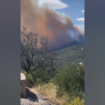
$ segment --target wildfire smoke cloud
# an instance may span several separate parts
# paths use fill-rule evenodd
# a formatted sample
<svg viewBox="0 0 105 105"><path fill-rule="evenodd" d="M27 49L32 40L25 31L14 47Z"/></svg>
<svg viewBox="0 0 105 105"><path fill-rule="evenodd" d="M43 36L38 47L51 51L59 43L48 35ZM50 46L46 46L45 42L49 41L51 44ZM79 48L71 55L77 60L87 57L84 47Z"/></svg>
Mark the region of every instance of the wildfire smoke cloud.
<svg viewBox="0 0 105 105"><path fill-rule="evenodd" d="M51 9L47 8L47 6L44 8L40 8L38 5L38 1L36 0L34 0L34 5L33 2L30 0L21 0L21 31L24 26L27 30L28 31L32 31L34 33L38 33L39 35L46 36L48 37L50 41L51 41L58 46L61 46L65 44L70 43L74 40L75 40L79 41L78 40L79 35L82 34L80 30L76 27L73 24L69 16L66 15L61 13L58 13ZM72 30L73 35L69 32L67 31ZM74 33L76 32L77 34ZM75 37L72 37L73 36Z"/></svg>

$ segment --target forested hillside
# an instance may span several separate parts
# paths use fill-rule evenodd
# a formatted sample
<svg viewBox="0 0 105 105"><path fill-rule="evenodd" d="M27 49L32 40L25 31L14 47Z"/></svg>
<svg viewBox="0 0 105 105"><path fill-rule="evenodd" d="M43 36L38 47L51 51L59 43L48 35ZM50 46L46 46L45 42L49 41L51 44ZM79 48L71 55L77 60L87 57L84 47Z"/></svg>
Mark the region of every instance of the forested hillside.
<svg viewBox="0 0 105 105"><path fill-rule="evenodd" d="M78 45L69 46L71 47L64 48L60 50L56 51L58 56L62 58L63 59L65 64L69 63L73 63L73 62L77 63L84 62L84 44L76 44Z"/></svg>

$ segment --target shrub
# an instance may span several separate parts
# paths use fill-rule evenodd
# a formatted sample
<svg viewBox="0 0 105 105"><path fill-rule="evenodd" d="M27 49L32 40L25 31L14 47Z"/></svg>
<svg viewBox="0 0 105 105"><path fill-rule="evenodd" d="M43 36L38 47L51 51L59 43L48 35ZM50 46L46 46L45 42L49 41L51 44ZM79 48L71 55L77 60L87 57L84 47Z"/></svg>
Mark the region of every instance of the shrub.
<svg viewBox="0 0 105 105"><path fill-rule="evenodd" d="M49 83L47 82L51 79L50 78L47 71L44 71L40 69L36 69L38 70L33 71L32 75L34 79L34 81L38 84Z"/></svg>
<svg viewBox="0 0 105 105"><path fill-rule="evenodd" d="M83 67L76 64L71 64L67 67L63 67L57 74L54 80L55 83L58 87L57 96L61 97L64 91L65 92L71 97L75 97L76 96L83 97L79 94L83 91L84 91L84 69Z"/></svg>
<svg viewBox="0 0 105 105"><path fill-rule="evenodd" d="M23 70L20 71L25 74L26 78L26 85L29 87L31 87L35 85L41 84L48 83L48 82L50 79L50 78L47 71L44 71L40 69L36 69L38 70L33 70L35 71L31 70L29 71L28 74Z"/></svg>
<svg viewBox="0 0 105 105"><path fill-rule="evenodd" d="M26 80L26 84L28 87L32 87L34 84L34 79L31 73L29 73L28 75L27 73Z"/></svg>

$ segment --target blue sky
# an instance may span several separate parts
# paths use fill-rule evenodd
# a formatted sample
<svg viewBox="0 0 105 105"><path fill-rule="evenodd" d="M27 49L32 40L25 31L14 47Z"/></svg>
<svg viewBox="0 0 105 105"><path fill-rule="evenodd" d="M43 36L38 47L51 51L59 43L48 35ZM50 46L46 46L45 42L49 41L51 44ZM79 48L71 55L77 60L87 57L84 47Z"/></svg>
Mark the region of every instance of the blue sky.
<svg viewBox="0 0 105 105"><path fill-rule="evenodd" d="M85 6L84 8L84 0L61 0L62 2L68 5L68 7L61 9L57 9L56 11L64 13L68 15L72 20L74 24L80 26L84 26L84 22L80 21L77 21L78 17L79 18L84 18L84 13L81 11L84 10ZM80 20L82 19L78 19Z"/></svg>

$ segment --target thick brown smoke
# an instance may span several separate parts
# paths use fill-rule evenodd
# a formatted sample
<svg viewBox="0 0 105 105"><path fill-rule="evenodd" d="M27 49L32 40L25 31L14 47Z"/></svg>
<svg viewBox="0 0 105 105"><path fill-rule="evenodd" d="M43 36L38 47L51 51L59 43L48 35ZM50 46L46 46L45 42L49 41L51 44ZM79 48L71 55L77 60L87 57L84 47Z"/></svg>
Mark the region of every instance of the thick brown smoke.
<svg viewBox="0 0 105 105"><path fill-rule="evenodd" d="M75 28L71 20L68 16L64 15L61 14L47 8L47 7L43 9L38 7L38 3L37 0L36 0L36 4L32 5L34 4L30 1L32 0L21 0L21 31L24 26L27 30L27 31L31 31L35 33L37 33L41 35L46 36L58 46L64 44L68 42L71 42L73 40L71 36L70 38L70 32L68 35L67 31L70 30L74 30L78 32L80 34L81 34L80 30L76 27Z"/></svg>

